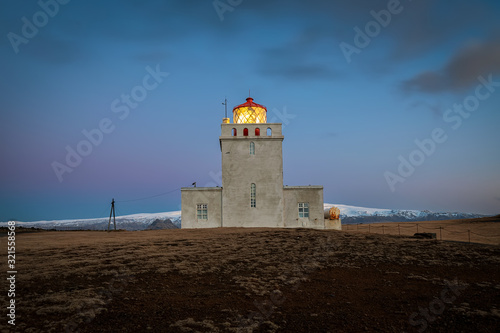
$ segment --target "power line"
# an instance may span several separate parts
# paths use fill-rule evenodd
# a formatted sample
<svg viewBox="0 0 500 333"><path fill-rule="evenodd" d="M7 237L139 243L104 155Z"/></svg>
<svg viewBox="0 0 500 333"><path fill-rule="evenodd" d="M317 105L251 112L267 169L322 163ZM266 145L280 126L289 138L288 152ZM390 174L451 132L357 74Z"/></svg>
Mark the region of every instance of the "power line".
<svg viewBox="0 0 500 333"><path fill-rule="evenodd" d="M172 193L177 191L181 189L179 188L166 192L151 196L141 198L126 200L118 200L114 202L119 202L121 203L137 201L149 199L153 198L158 197Z"/></svg>

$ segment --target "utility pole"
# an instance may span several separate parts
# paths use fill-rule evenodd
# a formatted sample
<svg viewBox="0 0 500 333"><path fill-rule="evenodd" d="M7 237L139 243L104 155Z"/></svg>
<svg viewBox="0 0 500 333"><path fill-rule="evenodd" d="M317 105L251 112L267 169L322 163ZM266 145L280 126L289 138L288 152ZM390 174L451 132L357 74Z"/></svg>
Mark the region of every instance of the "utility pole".
<svg viewBox="0 0 500 333"><path fill-rule="evenodd" d="M108 225L108 232L109 232L111 220L111 216L113 216L114 228L115 232L116 230L116 225L115 212L115 208L114 204L115 204L114 198L113 197L111 204L111 208L109 220Z"/></svg>

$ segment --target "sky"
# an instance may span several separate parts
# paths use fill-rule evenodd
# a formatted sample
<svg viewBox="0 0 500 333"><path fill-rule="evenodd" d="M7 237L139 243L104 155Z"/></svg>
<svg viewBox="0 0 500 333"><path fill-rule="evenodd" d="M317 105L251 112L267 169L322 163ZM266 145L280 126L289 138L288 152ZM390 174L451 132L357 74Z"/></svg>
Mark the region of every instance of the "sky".
<svg viewBox="0 0 500 333"><path fill-rule="evenodd" d="M180 210L180 188L197 182L198 186L221 186L220 124L224 115L224 98L228 99L228 110L242 103L250 93L256 103L267 106L268 121L283 123L284 185L324 185L324 202L368 207L500 214L500 39L500 1L430 0L319 1L219 0L108 1L54 0L28 1L1 0L0 5L0 117L0 221L14 220L25 221L101 217L109 215L111 198L115 198L117 215Z"/></svg>

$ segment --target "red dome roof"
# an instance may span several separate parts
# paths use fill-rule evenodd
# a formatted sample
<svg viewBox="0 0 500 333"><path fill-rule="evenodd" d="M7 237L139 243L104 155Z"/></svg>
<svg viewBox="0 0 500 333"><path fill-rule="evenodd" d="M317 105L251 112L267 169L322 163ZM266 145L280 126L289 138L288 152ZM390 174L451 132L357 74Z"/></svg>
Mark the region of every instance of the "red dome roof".
<svg viewBox="0 0 500 333"><path fill-rule="evenodd" d="M253 98L249 97L245 99L247 102L237 106L233 108L233 112L236 109L243 107L258 107L263 108L267 113L267 108L264 106L253 102Z"/></svg>

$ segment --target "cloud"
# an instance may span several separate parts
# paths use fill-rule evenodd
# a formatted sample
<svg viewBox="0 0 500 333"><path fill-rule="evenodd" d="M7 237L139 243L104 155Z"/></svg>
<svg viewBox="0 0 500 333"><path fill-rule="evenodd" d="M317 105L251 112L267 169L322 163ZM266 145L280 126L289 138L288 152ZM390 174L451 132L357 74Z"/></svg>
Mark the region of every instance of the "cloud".
<svg viewBox="0 0 500 333"><path fill-rule="evenodd" d="M180 0L163 1L155 0L146 2L137 0L109 1L100 1L72 2L61 8L60 12L44 30L55 28L67 38L80 39L127 41L137 42L152 41L167 44L202 34L225 38L236 36L254 27L267 30L271 36L274 29L294 31L290 26L316 26L308 35L303 33L303 38L312 38L318 43L329 44L333 46L328 50L330 59L342 55L338 45L341 41L352 43L355 26L362 27L373 18L369 11L377 12L387 8L388 0L343 0L335 1L313 0L308 1L290 0L267 1L263 0L243 1L232 10L225 13L225 20L221 22L211 1L200 2L195 5L190 1ZM479 1L473 2L460 0L439 2L428 0L400 1L405 10L392 18L389 26L383 30L379 38L391 41L383 52L393 60L385 63L391 65L395 60L418 57L452 37L473 27L479 32L493 30L497 21L498 10L494 1ZM16 1L15 20L11 20L6 27L1 19L0 27L16 31L20 29L20 17L24 15L31 16L39 7L22 8ZM12 16L12 8L0 13L1 18ZM299 68L290 72L295 73L310 72L314 74L315 70L306 70ZM319 63L313 62L307 66L313 67ZM282 75L287 75L288 71L284 70ZM371 57L368 62L373 63Z"/></svg>
<svg viewBox="0 0 500 333"><path fill-rule="evenodd" d="M321 136L322 139L328 139L337 138L339 136L337 132L324 132Z"/></svg>
<svg viewBox="0 0 500 333"><path fill-rule="evenodd" d="M160 63L164 61L171 56L170 55L169 53L157 50L158 51L153 51L146 53L142 53L135 56L134 59L145 63Z"/></svg>
<svg viewBox="0 0 500 333"><path fill-rule="evenodd" d="M451 60L446 69L446 73L449 75L456 87L460 88L468 86L476 81L478 75L495 74L500 72L500 38L482 43L476 43L468 45L465 47Z"/></svg>
<svg viewBox="0 0 500 333"><path fill-rule="evenodd" d="M374 19L371 12L387 11L388 0L364 1L360 0L330 1L316 0L306 1L270 1L256 0L249 2L244 2L228 15L238 19L225 21L222 25L231 30L233 25L239 26L241 17L255 16L257 23L261 18L261 25L268 25L274 28L270 23L277 17L286 22L296 22L295 27L309 27L309 32L297 30L296 34L298 39L312 39L309 45L293 48L281 41L277 42L277 48L283 49L281 61L273 67L262 64L263 72L284 77L300 77L305 72L312 78L321 72L314 70L314 66L324 63L308 61L317 50L306 49L319 44L335 46L329 49L325 47L323 53L328 52L330 65L325 65L326 72L319 77L334 77L338 71L350 70L344 62L335 61L339 58L344 59L342 52L338 46L342 41L353 45L355 34L354 27L364 29L365 25ZM448 43L471 33L481 36L500 30L497 18L500 5L494 1L481 1L473 2L461 0L447 1L420 0L418 1L400 1L400 5L403 9L398 15L392 15L390 22L370 44L366 53L356 59L356 65L367 73L386 74L393 68L397 70L409 59L418 59L429 55L444 47ZM429 90L446 90L450 84L443 73L429 71L418 78L417 82L423 81L422 87L429 86ZM309 65L310 69L294 68L293 64ZM451 76L452 84L461 84ZM298 51L302 57L289 54ZM267 71L268 67L275 69Z"/></svg>
<svg viewBox="0 0 500 333"><path fill-rule="evenodd" d="M439 102L434 104L432 104L426 101L416 101L412 103L411 103L409 107L411 109L424 108L431 111L431 112L436 118L441 119L443 115L445 108Z"/></svg>
<svg viewBox="0 0 500 333"><path fill-rule="evenodd" d="M257 63L258 70L261 74L269 76L275 76L293 80L304 80L331 79L339 76L339 72L333 67L333 63L330 57L324 42L325 37L324 32L318 26L310 26L305 28L288 42L283 42L279 45L271 48L266 48L260 51L260 57Z"/></svg>
<svg viewBox="0 0 500 333"><path fill-rule="evenodd" d="M452 39L472 29L479 33L488 33L499 25L491 22L497 22L498 9L494 8L494 2L484 1L471 2L467 1L444 1L422 0L424 1L401 2L404 9L391 23L386 32L394 42L391 55L394 60L404 60L418 57L441 46Z"/></svg>
<svg viewBox="0 0 500 333"><path fill-rule="evenodd" d="M420 92L434 94L451 91L452 92L458 92L466 89L476 84L478 76L483 75L496 74L500 73L500 39L493 39L488 41L471 43L464 46L457 53L451 57L446 65L442 68L434 71L430 70L420 73L408 80L402 82L401 88L407 92Z"/></svg>
<svg viewBox="0 0 500 333"><path fill-rule="evenodd" d="M77 44L72 41L68 41L52 37L47 34L39 34L28 43L23 51L33 57L43 62L51 64L65 64L74 62L80 57L81 51Z"/></svg>
<svg viewBox="0 0 500 333"><path fill-rule="evenodd" d="M419 74L410 80L404 81L402 86L403 90L409 91L432 92L439 92L445 90L448 85L448 82L445 82L446 78L441 72L426 71Z"/></svg>
<svg viewBox="0 0 500 333"><path fill-rule="evenodd" d="M326 65L318 64L306 65L308 64L297 64L285 63L284 65L279 67L275 67L263 68L260 72L265 75L283 77L281 78L296 80L321 79L329 79L337 77L337 73L327 66Z"/></svg>

